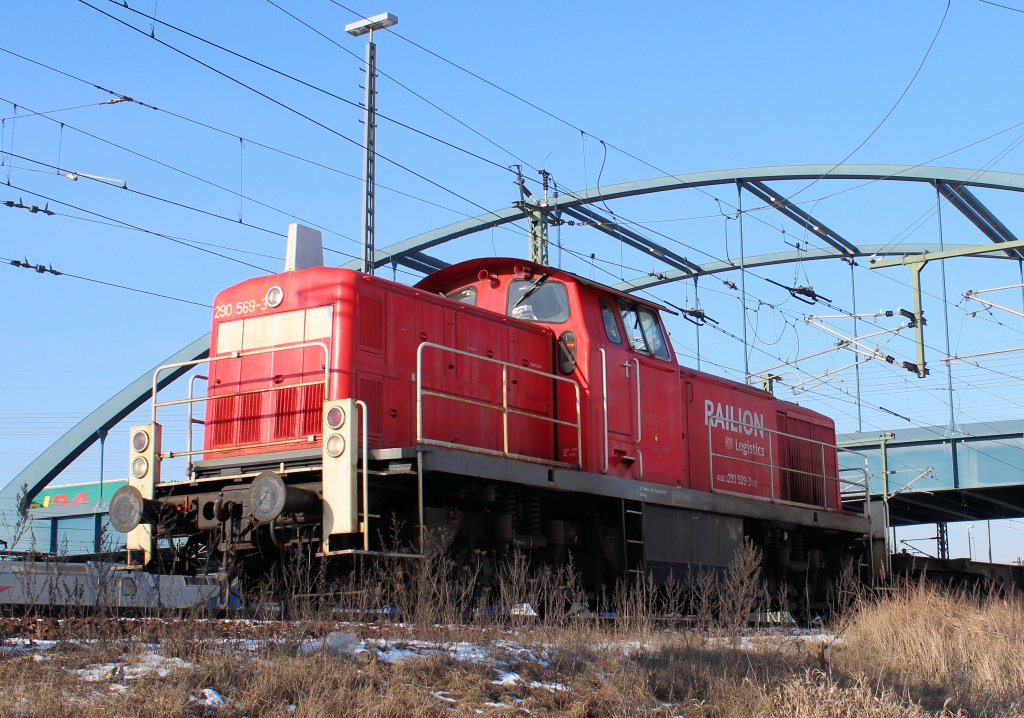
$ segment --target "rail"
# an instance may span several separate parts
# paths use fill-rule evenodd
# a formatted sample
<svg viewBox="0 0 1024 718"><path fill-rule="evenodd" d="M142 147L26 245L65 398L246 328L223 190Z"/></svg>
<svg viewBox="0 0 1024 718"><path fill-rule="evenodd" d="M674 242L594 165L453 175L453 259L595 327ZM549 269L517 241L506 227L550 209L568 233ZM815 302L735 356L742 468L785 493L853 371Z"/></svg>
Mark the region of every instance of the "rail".
<svg viewBox="0 0 1024 718"><path fill-rule="evenodd" d="M866 455L830 443L732 419L728 428L708 426L708 447L710 486L711 492L737 495L774 503L813 507L827 510L842 511L844 504L863 502L864 513L868 514L869 478ZM781 439L786 439L816 448L819 471L777 461ZM776 495L776 485L781 486L785 474L803 477L810 482L820 481L821 501L803 496L796 499ZM752 467L751 473L767 473L769 489L767 496L756 493L733 490L715 485L721 475L727 483L756 489L759 483L751 476L728 470L738 465ZM742 445L730 436L726 436L723 443L725 448L734 451L728 454L715 451L716 428L723 433L743 432L744 437ZM860 457L865 467L841 467L839 460L839 452ZM760 443L745 439L756 435L768 434L767 457L759 454ZM830 487L838 487L837 505L830 506ZM716 474L715 459L726 464L725 474ZM834 466L826 460L835 451ZM856 474L858 478L847 478L844 474Z"/></svg>
<svg viewBox="0 0 1024 718"><path fill-rule="evenodd" d="M580 388L576 381L550 373L430 342L422 342L417 349L416 376L416 438L417 444L438 446L457 449L467 449L481 453L528 461L542 461L568 466L578 467L582 457L581 404ZM424 436L423 401L426 396L479 407L491 411L502 412L502 450L428 438ZM502 401L500 405L437 389L423 387L423 357L426 350L435 350L465 357L472 360L501 366L501 385ZM523 372L572 385L575 397L575 422L509 406L509 372ZM577 463L564 462L513 452L510 447L508 420L510 415L524 416L530 419L549 423L554 427L563 426L575 429Z"/></svg>
<svg viewBox="0 0 1024 718"><path fill-rule="evenodd" d="M330 372L330 352L327 344L320 340L272 347L234 351L227 354L189 361L165 364L157 367L154 371L152 383L152 403L151 422L157 424L158 410L165 407L187 405L188 409L186 447L185 451L167 451L160 454L161 460L184 456L189 457L199 454L207 454L256 448L265 448L296 443L300 438L291 438L283 440L199 449L194 449L193 426L205 425L205 421L194 417L194 404L214 400L222 400L240 396L269 393L308 386L323 386L323 400L327 400ZM324 360L321 366L324 373L322 380L291 383L260 389L219 394L212 396L194 396L194 381L205 376L195 376L190 379L187 398L164 401L158 401L158 382L161 372L173 369L192 367L227 360L235 360L249 356L298 350L307 348L320 348L324 354ZM186 468L186 474L190 479L193 467L191 458Z"/></svg>

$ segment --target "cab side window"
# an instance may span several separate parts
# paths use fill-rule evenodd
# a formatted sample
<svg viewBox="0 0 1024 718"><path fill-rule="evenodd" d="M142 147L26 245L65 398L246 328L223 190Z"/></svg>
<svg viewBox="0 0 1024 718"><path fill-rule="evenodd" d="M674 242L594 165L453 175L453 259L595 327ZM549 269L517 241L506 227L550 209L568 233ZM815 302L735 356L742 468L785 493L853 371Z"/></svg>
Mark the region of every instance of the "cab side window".
<svg viewBox="0 0 1024 718"><path fill-rule="evenodd" d="M615 311L607 299L601 298L599 301L602 320L605 332L608 340L615 344L622 344L622 339L621 334L619 329Z"/></svg>
<svg viewBox="0 0 1024 718"><path fill-rule="evenodd" d="M477 290L475 286L470 285L444 295L448 298L461 303L475 306L477 302Z"/></svg>
<svg viewBox="0 0 1024 718"><path fill-rule="evenodd" d="M637 351L652 355L661 359L670 359L667 342L656 314L648 308L625 302L619 301L619 310L630 346Z"/></svg>
<svg viewBox="0 0 1024 718"><path fill-rule="evenodd" d="M638 313L642 329L650 351L656 357L667 360L671 358L667 342L657 315L652 311L644 307L638 307Z"/></svg>
<svg viewBox="0 0 1024 718"><path fill-rule="evenodd" d="M620 301L619 305L619 309L629 345L634 349L646 353L650 353L644 336L636 306L637 305L629 304Z"/></svg>

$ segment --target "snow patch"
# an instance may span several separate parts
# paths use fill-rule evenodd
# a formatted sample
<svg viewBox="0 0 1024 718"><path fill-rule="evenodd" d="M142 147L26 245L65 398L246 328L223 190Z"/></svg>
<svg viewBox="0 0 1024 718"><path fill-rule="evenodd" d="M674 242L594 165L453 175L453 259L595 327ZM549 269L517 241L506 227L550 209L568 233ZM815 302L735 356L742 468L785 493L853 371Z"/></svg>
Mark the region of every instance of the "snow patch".
<svg viewBox="0 0 1024 718"><path fill-rule="evenodd" d="M172 670L192 666L188 662L176 657L168 658L154 652L146 652L133 662L107 663L93 664L74 671L84 680L94 682L107 680L116 682L121 681L131 681L147 675L155 675L159 677L166 677Z"/></svg>

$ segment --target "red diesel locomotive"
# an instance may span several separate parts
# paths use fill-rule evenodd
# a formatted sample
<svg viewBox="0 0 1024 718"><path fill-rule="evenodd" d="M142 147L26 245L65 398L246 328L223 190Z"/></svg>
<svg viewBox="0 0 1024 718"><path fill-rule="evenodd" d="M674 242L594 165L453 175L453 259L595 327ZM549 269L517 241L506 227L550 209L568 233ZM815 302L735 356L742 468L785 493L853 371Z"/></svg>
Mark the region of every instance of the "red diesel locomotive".
<svg viewBox="0 0 1024 718"><path fill-rule="evenodd" d="M313 266L248 280L222 291L215 300L203 421L192 419L191 400L154 401L152 424L133 427L129 484L111 500L111 523L128 534L129 560L177 572L234 571L258 573L277 560L285 546L304 546L324 557L419 551L431 531L458 561L492 564L513 550L525 551L533 562L571 563L595 591L633 570L661 579L726 566L746 538L762 548L766 576L824 595L832 578L865 555L868 518L842 509L849 484L840 473L832 420L754 388L679 366L660 317L665 308L558 269L516 259L482 258L447 267L411 287L351 270ZM187 402L191 424L204 424L202 449L164 447L156 409ZM188 474L182 481L160 475L161 461L188 455Z"/></svg>

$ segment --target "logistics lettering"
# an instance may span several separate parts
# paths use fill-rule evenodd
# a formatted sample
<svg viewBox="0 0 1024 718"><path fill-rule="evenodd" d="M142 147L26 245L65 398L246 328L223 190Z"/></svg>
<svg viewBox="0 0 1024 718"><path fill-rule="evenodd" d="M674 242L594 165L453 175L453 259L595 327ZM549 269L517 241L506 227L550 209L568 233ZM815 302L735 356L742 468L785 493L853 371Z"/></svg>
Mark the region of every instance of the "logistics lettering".
<svg viewBox="0 0 1024 718"><path fill-rule="evenodd" d="M760 438L764 438L764 430L765 422L764 415L747 409L739 408L729 404L715 403L709 399L704 400L704 412L705 424L710 427L722 428L735 433L750 436L756 435Z"/></svg>

